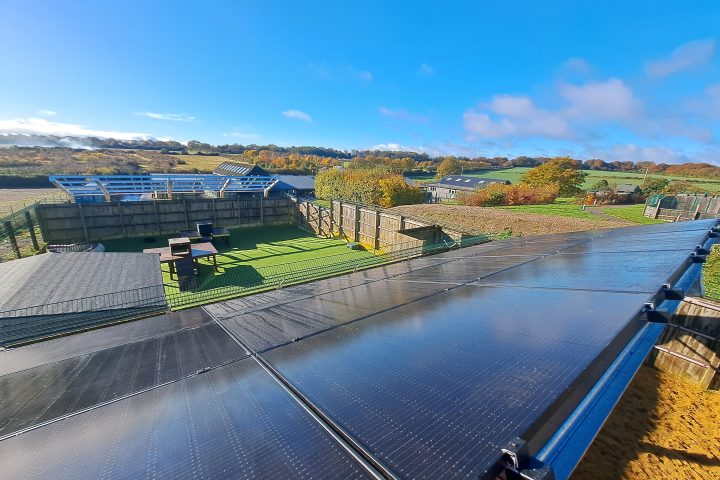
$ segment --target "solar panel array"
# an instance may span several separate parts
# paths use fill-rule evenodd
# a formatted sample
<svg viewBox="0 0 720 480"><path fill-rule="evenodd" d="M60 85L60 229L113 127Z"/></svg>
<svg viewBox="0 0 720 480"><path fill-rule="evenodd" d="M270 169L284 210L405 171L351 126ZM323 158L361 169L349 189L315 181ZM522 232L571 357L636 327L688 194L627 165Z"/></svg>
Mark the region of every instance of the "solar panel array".
<svg viewBox="0 0 720 480"><path fill-rule="evenodd" d="M277 183L277 178L269 176L227 176L211 174L149 174L143 175L69 176L51 176L50 181L72 196L99 196L146 193L200 193L208 191L217 192L262 192L267 190Z"/></svg>
<svg viewBox="0 0 720 480"><path fill-rule="evenodd" d="M716 221L701 221L617 230L503 240L239 299L0 352L0 463L7 478L303 478L366 478L377 473L397 478L481 478L489 474L507 440L520 435L536 451L554 432L644 322L640 309L686 266L696 245L704 242Z"/></svg>

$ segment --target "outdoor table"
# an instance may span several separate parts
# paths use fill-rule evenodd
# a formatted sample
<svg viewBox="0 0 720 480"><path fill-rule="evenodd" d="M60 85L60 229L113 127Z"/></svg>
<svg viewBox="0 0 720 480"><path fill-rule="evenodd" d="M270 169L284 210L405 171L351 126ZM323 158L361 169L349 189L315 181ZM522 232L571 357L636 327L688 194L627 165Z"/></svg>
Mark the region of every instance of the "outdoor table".
<svg viewBox="0 0 720 480"><path fill-rule="evenodd" d="M218 272L217 259L216 260L217 250L209 241L204 243L200 243L192 244L192 258L197 266L198 259L212 257L212 260L215 271ZM142 253L153 253L159 255L161 264L165 263L169 264L171 279L175 274L175 266L174 261L183 257L170 255L170 247L161 247L159 248L154 248L144 249Z"/></svg>

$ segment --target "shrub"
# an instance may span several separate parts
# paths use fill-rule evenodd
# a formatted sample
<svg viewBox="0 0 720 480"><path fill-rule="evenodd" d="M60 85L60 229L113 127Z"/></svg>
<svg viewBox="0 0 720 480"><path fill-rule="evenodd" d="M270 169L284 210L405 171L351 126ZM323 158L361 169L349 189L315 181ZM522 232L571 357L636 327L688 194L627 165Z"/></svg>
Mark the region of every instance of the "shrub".
<svg viewBox="0 0 720 480"><path fill-rule="evenodd" d="M315 191L317 198L326 200L339 199L387 207L417 203L421 203L423 199L423 193L417 188L408 186L401 175L391 173L386 169L358 169L354 168L343 171L331 169L319 173L316 178Z"/></svg>
<svg viewBox="0 0 720 480"><path fill-rule="evenodd" d="M558 195L558 187L551 185L545 185L533 187L523 183L510 185L498 184L494 184L482 189L473 192L460 195L460 202L465 205L476 206L524 205L543 204L549 204L554 202Z"/></svg>

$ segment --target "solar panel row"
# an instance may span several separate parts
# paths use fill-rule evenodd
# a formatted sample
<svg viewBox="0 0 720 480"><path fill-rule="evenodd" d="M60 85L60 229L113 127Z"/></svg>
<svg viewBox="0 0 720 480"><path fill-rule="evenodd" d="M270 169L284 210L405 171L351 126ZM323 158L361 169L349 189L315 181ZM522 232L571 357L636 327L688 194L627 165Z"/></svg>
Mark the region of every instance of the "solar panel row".
<svg viewBox="0 0 720 480"><path fill-rule="evenodd" d="M307 412L311 409L332 421L338 431L396 478L479 478L491 471L506 441L520 435L536 450L554 432L645 320L638 313L664 282L674 277L715 224L712 220L609 231L522 238L490 243L208 306L214 320L197 310L117 326L0 353L0 477L7 478L317 478L363 478L374 472L365 469L352 449ZM305 404L287 391L287 387L303 397Z"/></svg>

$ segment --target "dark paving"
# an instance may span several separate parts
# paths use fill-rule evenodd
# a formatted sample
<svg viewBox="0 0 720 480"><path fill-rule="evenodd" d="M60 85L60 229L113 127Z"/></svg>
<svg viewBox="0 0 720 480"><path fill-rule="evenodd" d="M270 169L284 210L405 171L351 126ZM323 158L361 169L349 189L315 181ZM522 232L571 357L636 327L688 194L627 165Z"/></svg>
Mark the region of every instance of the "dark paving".
<svg viewBox="0 0 720 480"><path fill-rule="evenodd" d="M714 221L502 240L208 306L214 320L198 309L87 332L0 353L0 478L362 478L357 461L257 362L263 360L399 478L481 478L499 457L500 446L516 435L526 439L534 450L542 446L643 323L640 308L684 267L693 248L705 238Z"/></svg>
<svg viewBox="0 0 720 480"><path fill-rule="evenodd" d="M46 479L67 480L111 478L122 479L156 478L167 479L353 479L365 477L351 457L268 375L251 359L244 359L220 368L144 392L7 439L0 443L0 477L10 479Z"/></svg>

